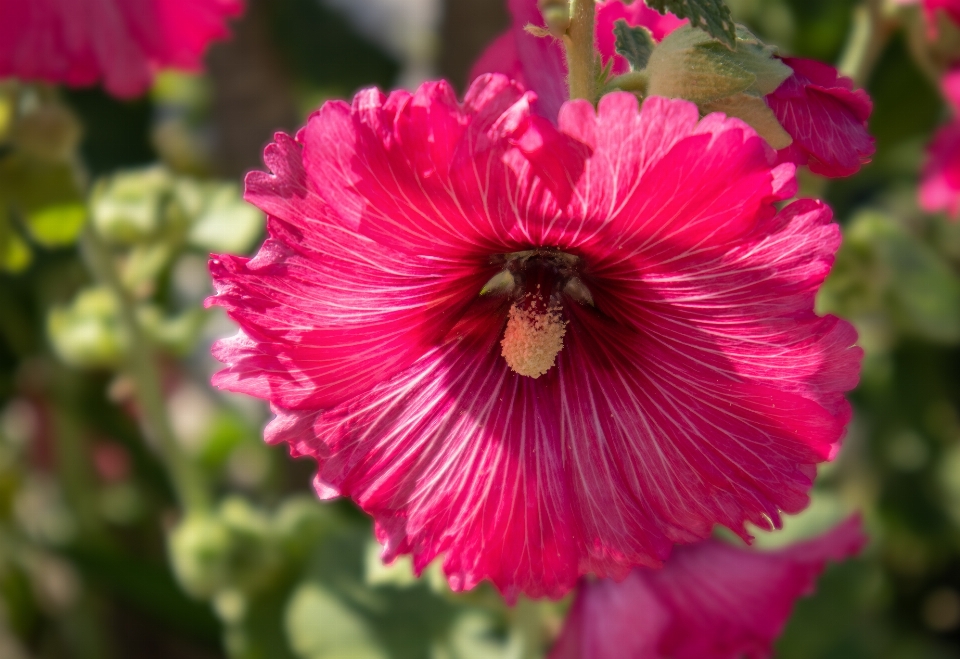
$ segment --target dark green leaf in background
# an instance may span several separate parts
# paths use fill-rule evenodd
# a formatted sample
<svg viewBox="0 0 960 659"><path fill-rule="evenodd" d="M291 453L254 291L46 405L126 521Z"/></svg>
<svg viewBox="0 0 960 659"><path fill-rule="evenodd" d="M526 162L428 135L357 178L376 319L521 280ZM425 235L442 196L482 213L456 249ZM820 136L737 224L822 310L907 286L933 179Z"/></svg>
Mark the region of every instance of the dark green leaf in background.
<svg viewBox="0 0 960 659"><path fill-rule="evenodd" d="M632 27L623 19L618 19L614 25L614 32L616 39L616 52L626 58L630 65L632 70L639 71L645 69L656 44L650 31L643 26Z"/></svg>
<svg viewBox="0 0 960 659"><path fill-rule="evenodd" d="M736 31L734 22L730 12L723 0L647 0L647 5L663 14L669 12L681 18L690 19L691 25L705 31L712 37L719 40L732 50L735 46L736 40Z"/></svg>

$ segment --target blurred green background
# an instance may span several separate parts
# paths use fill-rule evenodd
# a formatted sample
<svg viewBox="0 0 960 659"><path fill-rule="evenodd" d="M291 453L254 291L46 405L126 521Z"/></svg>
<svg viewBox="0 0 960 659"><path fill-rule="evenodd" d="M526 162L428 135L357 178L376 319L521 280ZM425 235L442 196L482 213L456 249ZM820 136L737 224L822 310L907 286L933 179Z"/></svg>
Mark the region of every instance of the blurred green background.
<svg viewBox="0 0 960 659"><path fill-rule="evenodd" d="M523 603L508 611L490 587L456 597L433 567L417 582L405 561L382 567L367 519L348 503L319 504L311 491L312 468L261 442L267 411L259 402L211 391L210 343L235 331L221 315L201 310L210 289L205 257L210 251L252 252L262 235L263 218L239 200L242 173L261 166L262 148L276 130L294 131L320 103L372 84L385 88L443 75L462 89L468 68L485 44L507 25L507 13L498 0L252 0L232 39L211 49L206 75L163 74L146 99L119 103L98 90L64 91L0 84L0 525L0 659L214 659L521 658L542 656L562 622L565 603ZM875 162L847 181L803 180L806 192L826 196L844 228L845 244L818 306L856 322L867 354L852 427L839 460L822 469L811 509L758 544L773 547L823 530L853 510L864 510L873 541L862 558L828 569L815 596L801 602L777 650L784 659L960 659L960 226L918 211L915 192L926 143L948 114L926 61L916 58L918 23L891 35L867 83L877 107L870 127L879 144ZM83 266L105 255L73 244L87 215L97 226L155 358L153 364L177 445L210 502L181 517L162 438L139 428L129 333L115 296ZM855 0L729 0L736 17L786 53L838 62L850 30ZM85 181L72 176L82 160Z"/></svg>

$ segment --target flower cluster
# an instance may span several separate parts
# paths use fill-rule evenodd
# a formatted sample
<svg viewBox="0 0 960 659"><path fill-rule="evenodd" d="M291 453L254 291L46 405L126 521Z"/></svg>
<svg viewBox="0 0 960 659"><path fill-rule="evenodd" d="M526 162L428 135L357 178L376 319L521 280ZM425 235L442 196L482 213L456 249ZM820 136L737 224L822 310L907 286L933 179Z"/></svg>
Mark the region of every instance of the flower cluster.
<svg viewBox="0 0 960 659"><path fill-rule="evenodd" d="M808 166L816 173L830 177L842 177L856 174L862 164L868 163L875 150L874 140L867 131L867 123L872 111L872 103L865 91L853 88L853 81L839 75L833 67L814 60L786 57L781 59L792 71L792 75L765 99L793 143L781 151L781 159ZM543 26L543 20L538 14L535 0L509 0L514 25L489 46L472 69L472 79L490 71L508 75L538 94L538 113L554 121L567 96L563 50L558 43L536 37L524 28L528 25ZM626 20L629 25L646 27L657 42L687 23L670 14L662 15L640 2L625 6L620 0L608 0L597 5L598 49L603 62L612 61L612 72L619 73L627 70L627 61L616 53L612 27L617 20Z"/></svg>

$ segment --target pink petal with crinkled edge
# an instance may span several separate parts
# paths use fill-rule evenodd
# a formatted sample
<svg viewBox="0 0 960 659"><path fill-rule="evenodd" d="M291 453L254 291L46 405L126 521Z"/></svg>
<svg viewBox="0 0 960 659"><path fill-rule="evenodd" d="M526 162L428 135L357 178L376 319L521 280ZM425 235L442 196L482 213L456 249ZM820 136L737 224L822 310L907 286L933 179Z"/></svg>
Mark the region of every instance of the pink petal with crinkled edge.
<svg viewBox="0 0 960 659"><path fill-rule="evenodd" d="M673 31L689 22L670 13L662 14L650 8L641 0L635 0L631 5L626 5L620 0L609 0L597 4L596 26L598 50L604 62L614 57L613 73L621 74L631 69L626 59L616 53L616 39L614 33L614 26L617 20L624 20L631 26L641 26L649 29L655 41L659 42Z"/></svg>
<svg viewBox="0 0 960 659"><path fill-rule="evenodd" d="M815 583L829 561L840 561L859 553L867 541L858 515L820 537L779 551L752 551L712 541L677 548L662 571L634 570L621 584L609 581L583 582L561 635L550 654L550 659L765 659L772 656L772 644L781 633L797 599L812 594Z"/></svg>
<svg viewBox="0 0 960 659"><path fill-rule="evenodd" d="M618 252L623 260L592 271L589 277L619 282L616 289L598 285L597 304L610 306L619 312L613 317L677 353L672 361L694 360L720 374L747 379L813 399L845 425L850 410L842 394L856 387L862 353L854 346L857 336L851 325L834 317L817 317L813 310L815 294L829 272L841 237L828 208L821 203L803 199L789 206L773 219L759 223L738 246L719 252L701 245L691 250L688 244L667 239L644 250Z"/></svg>
<svg viewBox="0 0 960 659"><path fill-rule="evenodd" d="M822 205L803 201L777 214L774 204L795 191L792 165L774 165L774 152L743 123L716 114L699 121L695 105L679 100L649 99L640 113L629 94L610 94L596 112L586 103L570 103L561 114L560 129L530 116L527 100L501 77L478 80L464 107L452 106L442 85L425 86L416 95L360 93L352 108L330 103L294 141L282 138L266 153L273 175L250 175L247 196L271 215L271 241L254 262L230 261L231 271L220 277L226 304L243 328L235 347L221 348L234 362L221 381L234 389L259 379L255 393L272 399L278 417L267 430L268 441L290 442L293 453L318 459L318 494L350 496L375 517L387 558L411 552L418 570L441 554L452 585L463 590L489 578L507 595L562 595L585 573L622 577L634 565L658 566L674 543L703 539L718 522L745 535L744 524L777 525L780 512L803 508L816 463L833 456L849 414L841 393L855 384L858 356L848 324L814 317L812 294L825 275L837 236ZM567 306L568 333L555 368L536 381L508 370L497 349L510 300L477 298L489 262L474 256L556 245L584 259L583 278L597 301L596 309ZM370 359L357 395L330 409L311 408L310 387L335 395L301 377L300 350L329 359L328 341L299 340L304 327L334 336L388 334L382 368ZM377 193L376 206L410 204L411 180L446 197L457 198L456 209L486 207L496 213L441 217L450 230L434 244L425 238L439 227L408 214L369 212L366 190ZM343 308L315 313L299 299L325 299L327 267L360 272L354 297L349 277L335 295ZM491 155L472 192L458 176L462 154ZM263 302L267 292L308 322L292 325ZM450 316L431 316L419 303L437 295ZM290 267L292 282L264 284L271 269ZM371 239L377 246L368 265L351 256ZM404 328L409 341L388 331L394 321ZM394 287L399 305L378 296ZM715 185L725 171L730 192ZM371 153L354 159L361 143ZM430 125L407 126L417 116Z"/></svg>
<svg viewBox="0 0 960 659"><path fill-rule="evenodd" d="M872 102L865 90L853 88L853 81L839 75L833 67L814 60L783 58L784 62L795 71L775 92L765 98L784 128L795 142L781 152L781 159L801 165L807 165L815 173L830 177L845 177L856 173L863 164L869 163L875 151L875 140L867 130L867 122L872 111Z"/></svg>
<svg viewBox="0 0 960 659"><path fill-rule="evenodd" d="M324 243L323 253L297 246L303 233L275 219L270 225L270 237L254 260L222 254L210 262L217 294L208 303L226 308L227 314L244 328L235 338L218 341L213 355L229 367L214 378L214 385L266 399L286 408L311 409L331 407L362 393L416 361L448 332L464 309L497 270L484 263L440 264L392 251L343 227L312 224L310 240Z"/></svg>
<svg viewBox="0 0 960 659"><path fill-rule="evenodd" d="M960 218L960 122L956 120L936 132L928 148L927 161L923 170L919 192L920 206L928 212L946 212L954 219Z"/></svg>
<svg viewBox="0 0 960 659"><path fill-rule="evenodd" d="M508 247L514 232L516 210L507 190L516 174L502 163L506 153L514 148L509 138L520 131L530 117L530 97L503 76L486 75L474 82L460 106L447 82L426 83L414 94L395 92L386 97L375 89L358 93L351 109L341 103L330 103L312 117L297 139L303 146L303 161L310 189L336 210L342 222L384 245L401 252L441 259L473 257L513 251Z"/></svg>
<svg viewBox="0 0 960 659"><path fill-rule="evenodd" d="M226 19L241 14L243 3L239 0L0 0L0 75L85 87L101 80L111 94L123 98L138 96L148 89L157 70L167 67L194 70L199 68L204 50L211 41L227 36Z"/></svg>

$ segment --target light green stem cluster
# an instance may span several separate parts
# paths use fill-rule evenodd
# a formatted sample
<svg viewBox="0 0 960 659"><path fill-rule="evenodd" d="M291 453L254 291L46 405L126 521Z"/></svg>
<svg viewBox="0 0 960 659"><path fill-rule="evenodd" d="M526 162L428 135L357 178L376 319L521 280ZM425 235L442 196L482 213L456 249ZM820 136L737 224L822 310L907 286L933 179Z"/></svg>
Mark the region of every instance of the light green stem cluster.
<svg viewBox="0 0 960 659"><path fill-rule="evenodd" d="M151 343L142 328L136 314L134 302L123 285L110 250L90 222L82 238L82 247L86 262L98 281L110 290L119 302L121 324L127 337L126 363L134 382L145 434L156 441L166 464L175 492L182 507L189 511L198 512L210 509L210 497L203 476L198 467L183 451L176 439L167 411L163 394L160 375Z"/></svg>

